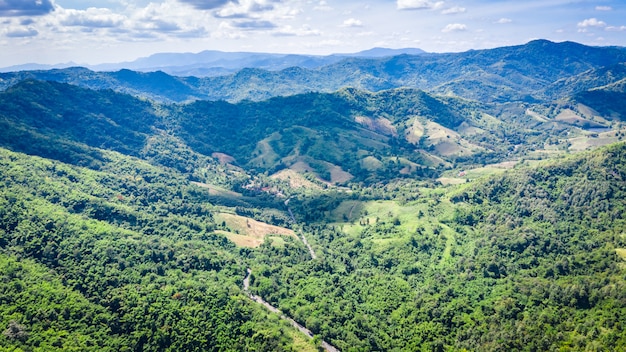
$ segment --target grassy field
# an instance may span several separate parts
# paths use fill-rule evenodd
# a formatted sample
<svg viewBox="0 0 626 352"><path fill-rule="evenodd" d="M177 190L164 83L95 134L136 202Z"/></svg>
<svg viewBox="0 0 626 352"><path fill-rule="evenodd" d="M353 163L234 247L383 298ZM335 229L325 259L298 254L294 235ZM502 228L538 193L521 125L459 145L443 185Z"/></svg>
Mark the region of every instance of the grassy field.
<svg viewBox="0 0 626 352"><path fill-rule="evenodd" d="M337 208L333 210L329 217L330 221L343 228L344 232L349 235L358 237L367 226L382 225L387 224L392 225L396 229L395 233L406 234L414 233L418 227L428 230L432 230L434 226L440 223L440 219L446 217L447 208L451 206L447 200L441 200L438 204L434 204L432 199L428 199L424 198L424 200L402 205L395 201L385 201L381 200L366 202L351 200L342 202Z"/></svg>
<svg viewBox="0 0 626 352"><path fill-rule="evenodd" d="M250 164L256 166L267 167L272 165L278 161L280 157L279 156L270 145L270 142L276 139L280 139L280 134L276 133L267 138L259 142L255 151L256 157L250 160Z"/></svg>
<svg viewBox="0 0 626 352"><path fill-rule="evenodd" d="M616 251L617 255L621 258L625 260L626 260L626 249L624 248L617 248Z"/></svg>
<svg viewBox="0 0 626 352"><path fill-rule="evenodd" d="M433 146L439 155L447 156L458 155L470 155L478 151L484 150L483 148L469 142L456 132L441 125L434 122L428 122L426 125L426 132L428 144Z"/></svg>
<svg viewBox="0 0 626 352"><path fill-rule="evenodd" d="M569 145L569 150L574 151L580 151L588 149L595 148L613 143L619 142L618 131L609 131L595 134L589 134L584 136L580 136L575 138L569 139L570 147Z"/></svg>
<svg viewBox="0 0 626 352"><path fill-rule="evenodd" d="M437 179L440 182L444 185L456 185L465 183L469 180L474 180L485 177L502 173L509 169L514 168L518 161L508 161L503 163L492 164L481 167L459 171L457 170L445 172L443 176Z"/></svg>
<svg viewBox="0 0 626 352"><path fill-rule="evenodd" d="M284 169L270 176L271 178L280 180L287 181L292 188L300 188L312 190L321 190L322 188L321 186L309 180L301 174L294 170L290 169Z"/></svg>
<svg viewBox="0 0 626 352"><path fill-rule="evenodd" d="M439 255L440 259L431 264L443 268L451 265L454 251L460 235L451 227L447 225L454 215L454 206L449 200L452 193L462 191L463 186L444 189L420 189L420 193L424 196L416 200L405 204L390 200L367 201L349 200L343 202L329 214L329 219L334 226L350 237L371 241L375 246L371 249L376 252L382 252L391 247L405 245L410 238L417 234L427 234L439 237L443 246ZM367 230L373 227L378 229L374 231Z"/></svg>
<svg viewBox="0 0 626 352"><path fill-rule="evenodd" d="M209 194L212 195L220 196L225 197L233 197L237 198L242 197L242 194L232 191L216 185L198 182L194 182L192 181L191 183L199 187L205 188L208 189Z"/></svg>
<svg viewBox="0 0 626 352"><path fill-rule="evenodd" d="M249 218L233 214L225 213L217 213L214 217L218 224L222 223L226 226L226 230L219 230L215 233L220 233L228 238L238 246L254 248L260 246L268 236L272 235L289 236L296 237L294 231L289 229L268 224ZM284 245L284 241L276 240L277 236L271 236L275 244L280 245Z"/></svg>

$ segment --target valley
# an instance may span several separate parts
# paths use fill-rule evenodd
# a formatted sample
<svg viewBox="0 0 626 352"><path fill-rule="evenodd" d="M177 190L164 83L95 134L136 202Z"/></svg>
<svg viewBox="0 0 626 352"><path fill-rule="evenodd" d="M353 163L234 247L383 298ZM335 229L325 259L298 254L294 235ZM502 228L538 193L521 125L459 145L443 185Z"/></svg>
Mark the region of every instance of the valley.
<svg viewBox="0 0 626 352"><path fill-rule="evenodd" d="M214 76L180 77L160 72L99 72L78 68L0 73L0 328L1 350L82 351L335 351L384 351L620 350L626 346L626 176L625 49L538 40L517 46L452 54L407 54L379 57L348 57L314 67L267 68L251 67Z"/></svg>

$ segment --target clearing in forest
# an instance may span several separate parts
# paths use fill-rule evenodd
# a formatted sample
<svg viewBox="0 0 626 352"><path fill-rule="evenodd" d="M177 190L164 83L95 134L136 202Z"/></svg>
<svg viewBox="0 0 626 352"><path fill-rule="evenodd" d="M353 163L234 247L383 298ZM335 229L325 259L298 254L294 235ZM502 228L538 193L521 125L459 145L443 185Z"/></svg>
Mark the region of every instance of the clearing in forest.
<svg viewBox="0 0 626 352"><path fill-rule="evenodd" d="M294 231L283 227L272 225L242 216L226 213L218 213L213 216L217 223L225 226L226 230L219 230L215 232L225 236L239 246L252 248L260 246L264 241L266 236L273 235L291 236L296 237Z"/></svg>
<svg viewBox="0 0 626 352"><path fill-rule="evenodd" d="M626 249L624 248L617 248L615 250L618 256L623 259L626 260Z"/></svg>
<svg viewBox="0 0 626 352"><path fill-rule="evenodd" d="M291 169L284 169L270 176L271 178L276 179L283 180L288 182L292 188L301 188L308 189L321 190L322 188L321 186L309 180L304 176L296 171Z"/></svg>

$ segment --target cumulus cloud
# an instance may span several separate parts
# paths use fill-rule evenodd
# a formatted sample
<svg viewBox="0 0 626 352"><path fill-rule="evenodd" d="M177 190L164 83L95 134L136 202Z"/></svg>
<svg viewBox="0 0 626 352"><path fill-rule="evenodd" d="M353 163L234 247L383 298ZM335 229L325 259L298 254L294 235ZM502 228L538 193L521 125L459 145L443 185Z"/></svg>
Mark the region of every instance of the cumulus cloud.
<svg viewBox="0 0 626 352"><path fill-rule="evenodd" d="M454 7L442 10L442 12L441 13L445 15L455 14L464 13L466 12L466 8L456 6Z"/></svg>
<svg viewBox="0 0 626 352"><path fill-rule="evenodd" d="M214 12L214 16L218 18L252 18L256 16L256 14L274 10L275 8L274 3L277 1L257 0L245 0L237 2L232 2L228 5Z"/></svg>
<svg viewBox="0 0 626 352"><path fill-rule="evenodd" d="M192 38L203 37L207 34L206 21L212 15L206 11L198 12L184 6L180 6L178 1L171 0L167 0L160 3L151 3L147 6L135 9L128 15L128 19L124 22L124 26L128 31L127 36L132 36L141 39L151 39L145 34L150 33L155 34L155 38L163 38L162 35L171 36L179 38Z"/></svg>
<svg viewBox="0 0 626 352"><path fill-rule="evenodd" d="M77 10L71 9L63 10L61 24L68 26L78 26L94 28L107 28L120 26L126 18L122 15L114 13L110 10L106 8L89 8L86 10Z"/></svg>
<svg viewBox="0 0 626 352"><path fill-rule="evenodd" d="M454 24L449 24L444 27L441 31L445 33L452 32L456 32L463 31L467 30L467 26L464 24L456 23L452 23Z"/></svg>
<svg viewBox="0 0 626 352"><path fill-rule="evenodd" d="M42 16L54 11L54 6L50 0L0 0L0 17L30 16Z"/></svg>
<svg viewBox="0 0 626 352"><path fill-rule="evenodd" d="M507 18L500 18L499 20L494 23L499 24L504 24L511 23L512 21L511 19Z"/></svg>
<svg viewBox="0 0 626 352"><path fill-rule="evenodd" d="M6 36L12 38L13 38L33 37L38 35L38 31L33 28L28 27L30 28L21 28L10 30L6 33Z"/></svg>
<svg viewBox="0 0 626 352"><path fill-rule="evenodd" d="M293 28L292 26L288 25L273 32L272 35L277 37L286 36L296 36L300 37L307 36L317 36L321 35L321 31L314 29L307 25L304 25L299 28Z"/></svg>
<svg viewBox="0 0 626 352"><path fill-rule="evenodd" d="M173 32L181 30L181 27L177 24L173 22L165 21L160 19L156 19L154 20L149 22L150 28L148 29L150 29L161 32Z"/></svg>
<svg viewBox="0 0 626 352"><path fill-rule="evenodd" d="M595 10L600 11L611 11L613 10L612 7L608 6L597 6L596 5Z"/></svg>
<svg viewBox="0 0 626 352"><path fill-rule="evenodd" d="M342 27L362 27L363 25L362 21L358 20L359 19L349 18L351 19L347 19L343 22Z"/></svg>
<svg viewBox="0 0 626 352"><path fill-rule="evenodd" d="M605 27L606 25L606 23L602 21L595 18L588 18L590 19L586 19L581 22L578 23L578 27Z"/></svg>
<svg viewBox="0 0 626 352"><path fill-rule="evenodd" d="M219 8L227 4L232 2L237 3L237 1L223 0L177 0L190 5L197 9L202 10L210 10Z"/></svg>
<svg viewBox="0 0 626 352"><path fill-rule="evenodd" d="M577 24L578 29L579 27L579 32L586 32L588 28L593 27L597 28L601 28L606 27L606 23L603 21L599 20L595 18L590 18L582 21Z"/></svg>
<svg viewBox="0 0 626 352"><path fill-rule="evenodd" d="M397 0L397 9L404 10L410 10L433 9L438 9L444 6L444 1L435 2L427 0Z"/></svg>
<svg viewBox="0 0 626 352"><path fill-rule="evenodd" d="M211 37L218 39L243 39L247 38L246 34L235 27L230 22L224 21L219 24L219 25L217 30L211 32Z"/></svg>

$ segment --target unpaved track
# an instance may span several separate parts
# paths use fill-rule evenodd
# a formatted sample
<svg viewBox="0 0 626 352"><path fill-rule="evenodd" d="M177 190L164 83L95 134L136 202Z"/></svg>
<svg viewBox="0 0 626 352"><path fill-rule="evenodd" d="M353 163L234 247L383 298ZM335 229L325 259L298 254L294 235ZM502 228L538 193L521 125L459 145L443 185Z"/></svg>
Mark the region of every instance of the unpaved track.
<svg viewBox="0 0 626 352"><path fill-rule="evenodd" d="M249 291L250 281L250 277L252 273L251 269L247 267L247 273L243 281L243 289L249 298L257 303L262 305L272 312L279 314L281 318L287 321L304 334L311 339L314 337L313 333L308 329L291 318L282 313L279 309L273 306L269 303L259 296L253 294ZM308 249L312 259L316 259L317 257L313 249L308 242L303 233L299 237ZM327 352L339 352L339 350L325 341L321 340L321 345ZM290 208L287 208L289 214L293 223L296 224L296 220ZM286 206L289 200L285 201Z"/></svg>
<svg viewBox="0 0 626 352"><path fill-rule="evenodd" d="M283 319L287 321L301 332L311 339L314 337L313 333L308 329L291 318L283 314L280 310L264 300L260 297L249 292L250 277L252 272L248 267L246 276L243 281L243 287L244 291L248 296L252 300L266 307L270 311L280 315L281 319ZM327 351L332 352L339 352L339 350L325 341L322 340L321 344L323 348Z"/></svg>

